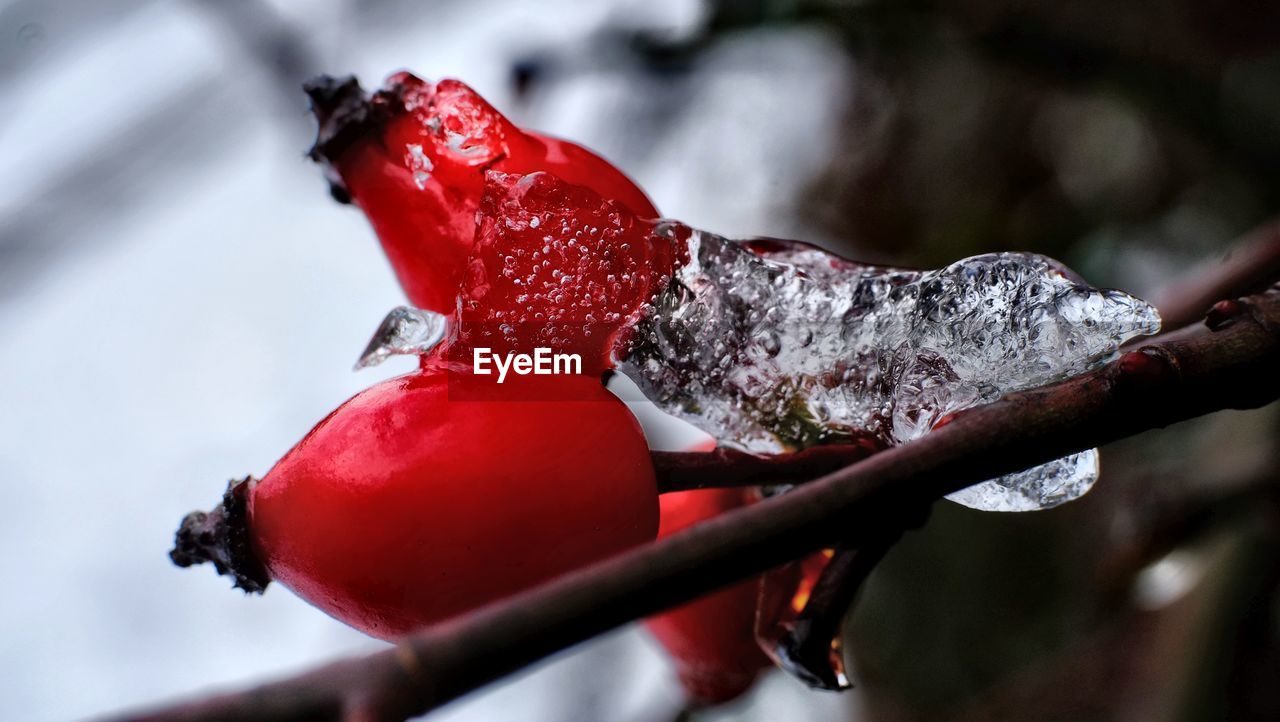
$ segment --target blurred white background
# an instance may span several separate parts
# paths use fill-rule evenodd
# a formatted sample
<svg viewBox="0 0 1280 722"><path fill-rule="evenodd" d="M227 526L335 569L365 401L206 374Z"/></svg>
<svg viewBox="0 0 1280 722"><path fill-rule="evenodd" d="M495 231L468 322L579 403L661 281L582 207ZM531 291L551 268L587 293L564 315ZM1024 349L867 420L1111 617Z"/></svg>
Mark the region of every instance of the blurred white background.
<svg viewBox="0 0 1280 722"><path fill-rule="evenodd" d="M646 188L664 214L729 235L806 235L789 208L830 152L836 115L854 84L854 70L834 39L799 29L748 33L720 43L674 74L643 67L625 49L626 32L679 38L704 17L697 2L458 2L46 0L0 1L0 469L7 500L0 538L0 719L40 721L80 718L294 671L338 655L371 651L381 646L317 612L277 585L261 598L244 597L209 569L178 571L165 556L181 515L211 505L229 477L262 473L316 421L353 392L412 365L405 359L357 376L349 367L385 311L403 299L360 213L329 200L320 173L302 156L313 135L299 83L314 72L357 73L368 87L395 69L463 79L522 124L579 141L612 159ZM615 633L435 714L441 720L665 720L679 711L681 696L659 648L636 627ZM744 701L706 719L849 719L857 696L818 695L774 674ZM537 92L516 94L511 71L515 64L539 72Z"/></svg>

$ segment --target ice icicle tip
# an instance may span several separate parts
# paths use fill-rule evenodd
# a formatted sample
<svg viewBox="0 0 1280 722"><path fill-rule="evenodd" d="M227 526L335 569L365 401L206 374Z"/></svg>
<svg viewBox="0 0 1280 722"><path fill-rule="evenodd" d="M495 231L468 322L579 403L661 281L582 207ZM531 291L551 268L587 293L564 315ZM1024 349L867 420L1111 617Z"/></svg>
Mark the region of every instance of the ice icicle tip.
<svg viewBox="0 0 1280 722"><path fill-rule="evenodd" d="M355 371L378 365L393 355L423 355L442 342L448 328L447 316L430 311L400 305L386 315L355 365Z"/></svg>

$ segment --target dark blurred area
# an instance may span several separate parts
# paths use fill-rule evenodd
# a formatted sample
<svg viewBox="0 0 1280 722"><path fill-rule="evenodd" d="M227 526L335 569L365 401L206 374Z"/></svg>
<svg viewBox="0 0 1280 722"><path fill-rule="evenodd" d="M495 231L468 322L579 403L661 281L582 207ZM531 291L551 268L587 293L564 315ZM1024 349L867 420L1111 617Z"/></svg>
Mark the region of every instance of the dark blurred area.
<svg viewBox="0 0 1280 722"><path fill-rule="evenodd" d="M151 615L144 589L111 603L93 598L99 586L67 586L88 565L153 563L133 581L168 578L160 532L135 531L137 548L104 551L97 561L18 553L102 467L119 467L120 483L161 490L184 468L182 490L212 490L230 457L266 465L328 407L370 379L334 382L369 331L398 294L359 218L329 203L320 174L301 160L311 132L299 84L313 73L359 71L370 85L396 68L463 77L517 120L592 145L640 181L664 212L721 233L800 236L861 260L931 268L973 254L1010 249L1054 255L1098 286L1115 286L1152 300L1280 209L1280 4L1248 0L1038 3L803 0L573 4L537 9L517 3L213 0L189 3L0 1L0 184L0 324L6 373L0 406L13 414L0 464L31 508L5 535L4 578L47 574L58 617L44 617L40 601L10 601L13 627L2 656L17 719L87 714L100 699L153 699L206 680L210 668L160 672L144 668L65 709L14 669L48 677L78 641L34 636L68 616L101 626L103 604L135 619ZM872 576L845 629L856 689L842 700L775 679L734 708L696 713L696 719L1039 720L1280 720L1280 415L1275 407L1214 415L1102 449L1102 479L1085 499L1047 512L990 514L939 502L926 526L905 536ZM479 719L532 694L556 699L526 708L528 719L661 719L664 709L638 697L671 694L652 649L629 637L584 650L648 681L593 680L603 667L566 659L500 692L501 705L449 708L453 719ZM186 380L158 392L154 408L123 391L118 434L84 450L84 462L50 471L40 454L58 454L65 420L32 409L81 402L92 416L104 400L45 396L62 377L84 375L86 388L150 388L166 372L131 358L163 356L207 379L223 373L226 389L258 384L211 411L216 386L188 399ZM123 645L157 665L197 616L253 614L211 579L200 594L227 594L226 608L188 606L152 632L97 639L99 667ZM270 639L298 656L262 657L264 668L287 669L322 652L361 645L351 636L315 637L330 622L295 601L270 600L277 620L307 618ZM88 343L124 360L89 371L31 361L31 347L52 351L84 313L113 329ZM157 427L203 415L208 424L163 442L202 455L161 457L129 414L145 414ZM121 505L167 529L192 497L164 491L165 514L140 497ZM156 292L119 310L164 339L130 336L111 299L131 298L123 288ZM205 279L186 298L183 282L157 282L178 264ZM216 355L232 345L257 355L224 368ZM135 256L132 244L155 236L155 248L205 248ZM324 362L301 379L293 372L302 353ZM277 165L250 176L245 164L266 156ZM207 345L183 349L190 328L207 335ZM75 295L87 274L108 285ZM239 631L246 640L265 633L266 622ZM116 257L121 271L83 264ZM125 471L145 455L157 468ZM247 319L275 303L277 315Z"/></svg>

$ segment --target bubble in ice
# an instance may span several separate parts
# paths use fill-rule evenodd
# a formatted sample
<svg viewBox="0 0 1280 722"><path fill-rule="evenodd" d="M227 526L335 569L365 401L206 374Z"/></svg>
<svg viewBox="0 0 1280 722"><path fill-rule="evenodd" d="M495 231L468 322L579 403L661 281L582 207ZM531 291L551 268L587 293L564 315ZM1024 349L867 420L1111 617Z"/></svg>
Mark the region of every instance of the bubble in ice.
<svg viewBox="0 0 1280 722"><path fill-rule="evenodd" d="M356 370L378 365L393 355L420 355L428 352L442 341L448 328L448 317L434 312L400 305L388 313L379 326L355 365Z"/></svg>
<svg viewBox="0 0 1280 722"><path fill-rule="evenodd" d="M946 414L998 399L1003 394L1046 384L1086 371L1110 359L1127 339L1158 332L1161 320L1153 306L1121 292L1091 288L1058 262L1033 254L1001 253L971 257L931 272L855 264L804 244L776 241L734 242L706 232L680 228L687 237L687 259L639 322L619 368L657 405L705 430L727 445L758 453L780 453L819 444L870 438L886 445L905 443L926 433ZM1048 508L1083 495L1098 476L1098 455L1093 449L951 494L951 500L981 510L1015 511ZM674 238L676 224L665 224L654 232Z"/></svg>

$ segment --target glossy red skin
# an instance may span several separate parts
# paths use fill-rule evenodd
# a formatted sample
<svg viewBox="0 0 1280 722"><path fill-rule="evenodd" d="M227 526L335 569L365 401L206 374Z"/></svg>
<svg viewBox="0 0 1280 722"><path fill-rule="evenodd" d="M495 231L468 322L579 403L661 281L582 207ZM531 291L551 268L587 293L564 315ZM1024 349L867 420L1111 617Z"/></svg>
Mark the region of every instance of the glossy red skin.
<svg viewBox="0 0 1280 722"><path fill-rule="evenodd" d="M572 184L586 186L641 218L657 218L658 212L640 188L605 160L578 145L519 129L466 85L450 78L434 84L404 72L389 77L387 87L397 88L405 112L396 112L381 128L380 136L363 138L337 158L334 166L352 199L367 215L411 303L421 308L447 314L455 308L456 292L474 241L475 217L487 170L519 174L547 171ZM408 147L418 145L432 165L420 188L413 176L418 165ZM475 142L450 143L450 134L470 138Z"/></svg>
<svg viewBox="0 0 1280 722"><path fill-rule="evenodd" d="M257 552L273 578L330 615L373 636L389 639L458 614L654 538L658 521L657 495L648 451L638 425L625 406L594 379L581 376L548 376L496 386L428 370L385 381L355 396L322 421L251 490L248 521ZM466 401L450 399L464 390Z"/></svg>
<svg viewBox="0 0 1280 722"><path fill-rule="evenodd" d="M548 173L517 175L492 172L488 174L477 217L477 239L463 284L460 308L460 351L476 346L527 354L539 347L582 356L584 374L597 375L614 364L613 356L621 332L634 324L641 307L668 283L673 263L672 242L653 233L654 223L636 217L624 207L584 186L570 184Z"/></svg>
<svg viewBox="0 0 1280 722"><path fill-rule="evenodd" d="M720 704L736 698L751 688L760 671L772 665L757 645L754 635L759 580L754 578L647 619L645 625L674 659L680 680L691 700L704 705ZM749 492L739 489L709 489L665 494L661 498L661 522L659 537L667 536L745 504Z"/></svg>

